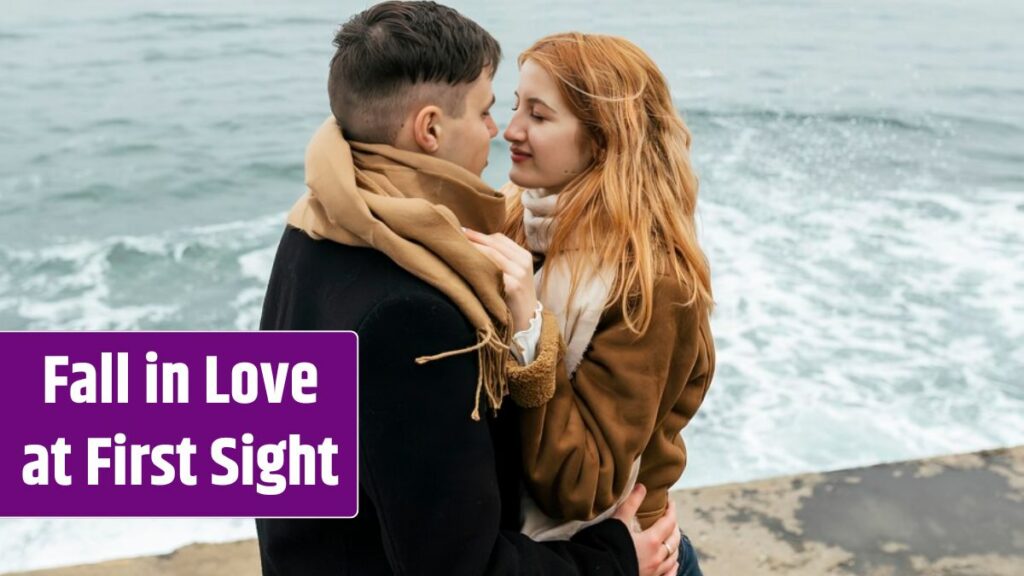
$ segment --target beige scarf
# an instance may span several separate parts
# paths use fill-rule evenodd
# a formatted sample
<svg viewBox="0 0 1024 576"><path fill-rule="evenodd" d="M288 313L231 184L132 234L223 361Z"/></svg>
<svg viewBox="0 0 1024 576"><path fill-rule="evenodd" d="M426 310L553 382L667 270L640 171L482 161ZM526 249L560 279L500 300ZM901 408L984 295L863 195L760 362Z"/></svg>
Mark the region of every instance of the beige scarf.
<svg viewBox="0 0 1024 576"><path fill-rule="evenodd" d="M566 344L565 365L569 378L573 376L589 346L605 307L615 276L614 268L603 265L593 256L578 250L564 251L554 262L549 258L535 275L535 284L539 289L538 299L542 302L544 307L558 318L560 331ZM520 197L524 208L523 217L527 245L530 251L536 253L547 253L554 229L559 194L546 194L543 190L525 189ZM575 293L570 302L571 274L573 266L573 258L589 258Z"/></svg>
<svg viewBox="0 0 1024 576"><path fill-rule="evenodd" d="M345 141L333 116L325 121L307 147L305 163L307 191L292 208L287 222L315 239L327 239L344 245L373 248L382 252L407 271L446 294L477 330L477 345L415 359L419 364L477 350L480 366L473 418L479 420L480 395L483 390L493 411L498 409L508 390L504 369L509 353L511 317L503 297L502 277L498 268L471 245L460 229L464 226L486 233L500 232L504 217L504 198L471 172L444 160L383 145L372 145Z"/></svg>

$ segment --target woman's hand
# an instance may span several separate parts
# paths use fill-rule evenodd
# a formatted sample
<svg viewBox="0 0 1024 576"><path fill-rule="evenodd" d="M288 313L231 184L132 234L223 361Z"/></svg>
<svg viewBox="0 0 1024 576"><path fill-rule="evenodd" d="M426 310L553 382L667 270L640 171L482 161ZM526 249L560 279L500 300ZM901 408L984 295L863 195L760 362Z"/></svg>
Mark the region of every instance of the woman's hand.
<svg viewBox="0 0 1024 576"><path fill-rule="evenodd" d="M534 286L533 257L531 253L503 234L497 233L489 235L463 228L465 234L475 248L485 255L502 271L507 304L512 315L514 332L519 332L527 329L536 311L537 303L536 291Z"/></svg>
<svg viewBox="0 0 1024 576"><path fill-rule="evenodd" d="M640 576L675 576L679 570L678 557L681 535L677 522L674 503L670 498L668 508L664 516L649 528L641 532L630 530L637 556ZM612 517L623 521L628 528L634 525L635 516L646 495L646 489L642 484L638 484Z"/></svg>

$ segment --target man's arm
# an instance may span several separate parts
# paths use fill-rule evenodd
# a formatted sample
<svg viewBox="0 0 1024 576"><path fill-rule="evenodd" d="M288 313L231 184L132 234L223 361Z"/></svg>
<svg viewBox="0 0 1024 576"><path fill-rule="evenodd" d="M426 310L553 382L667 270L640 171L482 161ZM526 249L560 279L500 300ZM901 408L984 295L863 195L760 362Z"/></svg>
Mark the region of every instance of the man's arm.
<svg viewBox="0 0 1024 576"><path fill-rule="evenodd" d="M360 484L377 509L384 548L395 574L637 574L637 559L626 525L615 519L578 533L571 542L535 543L517 532L500 530L500 502L494 452L487 422L470 419L476 393L478 364L476 354L468 353L417 366L415 357L461 348L474 343L474 330L450 302L433 294L393 299L381 303L367 316L360 329ZM520 454L500 454L502 458L520 458Z"/></svg>

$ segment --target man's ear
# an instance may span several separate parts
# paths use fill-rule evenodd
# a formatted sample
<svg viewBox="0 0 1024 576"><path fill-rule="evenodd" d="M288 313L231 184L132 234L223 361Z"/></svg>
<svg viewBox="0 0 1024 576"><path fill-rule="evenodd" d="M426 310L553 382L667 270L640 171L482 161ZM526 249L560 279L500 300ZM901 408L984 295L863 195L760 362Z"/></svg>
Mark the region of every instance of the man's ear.
<svg viewBox="0 0 1024 576"><path fill-rule="evenodd" d="M437 105L428 105L419 110L416 114L414 118L412 127L413 131L413 138L416 144L424 153L431 154L436 153L440 147L441 123L443 112Z"/></svg>

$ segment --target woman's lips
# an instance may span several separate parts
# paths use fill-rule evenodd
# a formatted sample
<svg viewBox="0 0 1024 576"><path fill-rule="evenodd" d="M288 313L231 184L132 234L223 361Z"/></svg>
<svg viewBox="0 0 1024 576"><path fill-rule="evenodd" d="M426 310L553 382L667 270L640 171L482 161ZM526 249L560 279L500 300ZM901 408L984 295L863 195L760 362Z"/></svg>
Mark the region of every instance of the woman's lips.
<svg viewBox="0 0 1024 576"><path fill-rule="evenodd" d="M511 154L511 158L514 163L518 163L523 162L531 158L533 156L531 155L520 151L512 150Z"/></svg>

